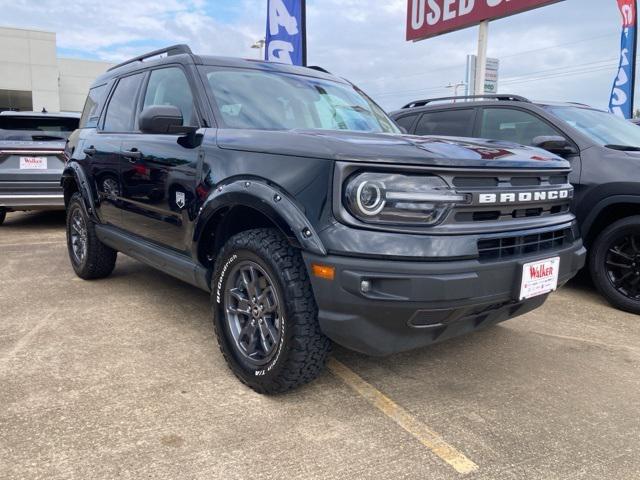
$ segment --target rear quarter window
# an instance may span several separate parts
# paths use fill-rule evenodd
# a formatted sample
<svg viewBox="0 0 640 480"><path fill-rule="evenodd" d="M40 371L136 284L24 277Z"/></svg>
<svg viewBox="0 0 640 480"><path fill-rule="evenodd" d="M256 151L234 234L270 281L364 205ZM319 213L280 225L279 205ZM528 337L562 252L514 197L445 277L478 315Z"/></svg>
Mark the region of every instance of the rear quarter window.
<svg viewBox="0 0 640 480"><path fill-rule="evenodd" d="M401 127L405 129L408 133L412 133L412 128L418 115L417 114L413 114L411 115L406 115L395 119L395 122Z"/></svg>
<svg viewBox="0 0 640 480"><path fill-rule="evenodd" d="M100 113L99 108L103 100L106 89L106 85L102 85L93 88L89 91L83 110L80 120L79 128L95 128L97 125Z"/></svg>
<svg viewBox="0 0 640 480"><path fill-rule="evenodd" d="M425 113L420 119L415 131L416 135L429 135L470 137L473 135L473 130L475 119L475 109L456 109L454 110L448 110Z"/></svg>

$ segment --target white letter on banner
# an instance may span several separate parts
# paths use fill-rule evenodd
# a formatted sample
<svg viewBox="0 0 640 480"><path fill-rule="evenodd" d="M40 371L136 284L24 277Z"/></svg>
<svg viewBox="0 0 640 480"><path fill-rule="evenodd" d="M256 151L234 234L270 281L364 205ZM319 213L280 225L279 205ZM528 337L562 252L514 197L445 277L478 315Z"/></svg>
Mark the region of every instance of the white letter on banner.
<svg viewBox="0 0 640 480"><path fill-rule="evenodd" d="M502 0L487 0L487 5L490 7L494 7L500 5L502 2Z"/></svg>
<svg viewBox="0 0 640 480"><path fill-rule="evenodd" d="M428 0L429 6L431 10L427 16L427 22L429 25L433 25L439 22L441 14L441 10L439 4L434 0Z"/></svg>
<svg viewBox="0 0 640 480"><path fill-rule="evenodd" d="M458 10L459 16L467 15L473 10L474 6L475 0L460 0L459 11Z"/></svg>
<svg viewBox="0 0 640 480"><path fill-rule="evenodd" d="M452 19L456 17L456 12L451 10L451 7L455 0L444 0L444 4L443 7L444 11L443 16L443 21L446 21Z"/></svg>
<svg viewBox="0 0 640 480"><path fill-rule="evenodd" d="M290 14L283 2L283 0L270 0L269 5L270 9L269 14L270 24L269 26L271 35L278 35L280 25L284 27L289 35L294 35L298 34L298 28L297 19Z"/></svg>
<svg viewBox="0 0 640 480"><path fill-rule="evenodd" d="M425 18L425 4L426 0L412 0L412 30L418 30L423 27Z"/></svg>
<svg viewBox="0 0 640 480"><path fill-rule="evenodd" d="M291 53L295 50L291 43L279 40L274 40L269 43L268 50L268 59L270 60L274 59L282 63L293 64Z"/></svg>

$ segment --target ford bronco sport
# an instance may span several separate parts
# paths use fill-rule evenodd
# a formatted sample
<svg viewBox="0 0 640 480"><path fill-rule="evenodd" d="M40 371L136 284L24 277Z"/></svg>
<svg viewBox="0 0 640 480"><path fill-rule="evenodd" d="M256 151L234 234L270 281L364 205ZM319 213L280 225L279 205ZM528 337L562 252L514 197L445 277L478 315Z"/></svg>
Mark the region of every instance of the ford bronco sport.
<svg viewBox="0 0 640 480"><path fill-rule="evenodd" d="M634 313L640 313L640 130L636 125L612 114L582 104L550 102L534 102L516 95L501 94L478 97L459 97L451 104L452 98L431 99L412 102L391 116L410 133L418 135L453 135L463 137L479 137L543 148L567 159L573 168L569 178L576 190L572 206L578 221L582 237L589 251L589 272L594 283L603 296L615 307Z"/></svg>
<svg viewBox="0 0 640 480"><path fill-rule="evenodd" d="M67 239L71 265L82 279L97 279L111 274L119 251L211 293L211 307L218 344L231 370L248 386L265 394L285 391L315 378L324 365L332 341L366 354L383 355L431 344L517 316L542 305L550 292L570 279L583 264L585 253L569 207L573 189L568 182L569 165L565 160L538 149L501 144L403 136L386 114L355 86L322 70L255 61L193 55L187 46L175 46L119 64L96 80L89 93L81 128L71 136L63 182L67 213Z"/></svg>

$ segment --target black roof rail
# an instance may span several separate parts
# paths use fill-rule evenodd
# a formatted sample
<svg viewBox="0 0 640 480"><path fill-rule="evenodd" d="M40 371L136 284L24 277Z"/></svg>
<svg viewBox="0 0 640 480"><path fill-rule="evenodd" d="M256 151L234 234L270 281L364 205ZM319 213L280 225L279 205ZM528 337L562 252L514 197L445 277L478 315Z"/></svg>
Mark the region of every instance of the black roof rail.
<svg viewBox="0 0 640 480"><path fill-rule="evenodd" d="M533 103L528 99L519 95L501 94L487 94L483 95L461 96L442 97L413 101L401 108L404 109L419 107L427 105L427 104L441 101L456 100L460 100L464 101L469 100L473 100L488 99L500 101L517 101L529 103Z"/></svg>
<svg viewBox="0 0 640 480"><path fill-rule="evenodd" d="M330 72L324 68L320 66L307 66L307 68L308 68L325 73L330 74L331 76L331 72Z"/></svg>
<svg viewBox="0 0 640 480"><path fill-rule="evenodd" d="M111 71L126 65L140 61L163 54L169 56L181 54L187 54L192 55L193 53L188 45L184 44L177 44L150 52L141 55L130 59L126 61L116 65L108 69L107 71Z"/></svg>

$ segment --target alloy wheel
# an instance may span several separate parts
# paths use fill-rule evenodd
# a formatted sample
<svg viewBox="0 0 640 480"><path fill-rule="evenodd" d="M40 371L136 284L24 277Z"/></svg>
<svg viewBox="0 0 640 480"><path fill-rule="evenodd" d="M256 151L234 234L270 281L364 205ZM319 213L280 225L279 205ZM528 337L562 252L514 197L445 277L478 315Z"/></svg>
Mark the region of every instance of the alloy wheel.
<svg viewBox="0 0 640 480"><path fill-rule="evenodd" d="M266 271L254 261L246 260L235 265L229 275L225 293L224 306L228 328L237 350L246 361L255 366L261 366L270 362L276 354L279 346L282 334L282 321L281 304L272 280Z"/></svg>
<svg viewBox="0 0 640 480"><path fill-rule="evenodd" d="M634 300L640 300L640 234L631 233L623 235L613 242L608 250L606 258L606 269L608 278L616 290L628 298Z"/></svg>
<svg viewBox="0 0 640 480"><path fill-rule="evenodd" d="M87 253L87 227L86 222L80 208L75 208L71 214L70 225L70 236L72 252L75 260L79 264L83 263Z"/></svg>

